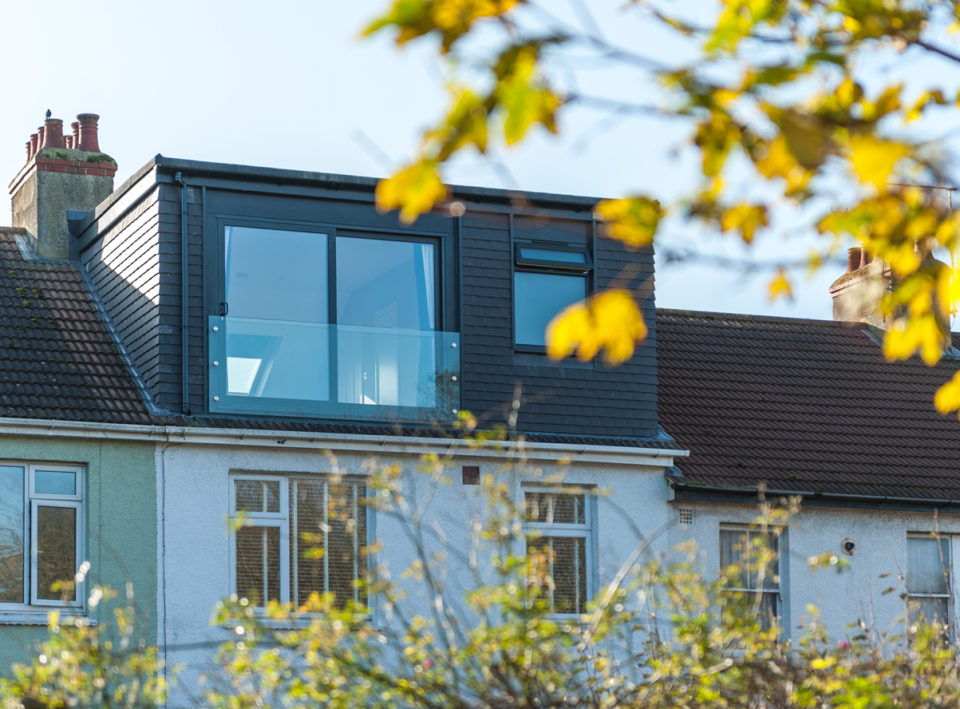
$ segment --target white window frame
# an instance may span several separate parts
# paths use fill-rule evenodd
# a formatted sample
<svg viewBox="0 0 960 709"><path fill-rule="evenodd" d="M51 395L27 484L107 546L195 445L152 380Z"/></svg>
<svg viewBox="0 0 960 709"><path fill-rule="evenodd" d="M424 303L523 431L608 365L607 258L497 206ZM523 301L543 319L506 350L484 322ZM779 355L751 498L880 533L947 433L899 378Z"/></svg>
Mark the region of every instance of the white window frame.
<svg viewBox="0 0 960 709"><path fill-rule="evenodd" d="M333 475L301 473L236 473L229 476L229 491L230 517L232 525L238 523L243 514L241 527L279 528L280 532L279 571L279 602L289 604L297 570L290 568L291 544L296 548L300 540L291 540L290 529L292 514L289 508L289 490L291 480L323 481L324 511L326 516L329 486L335 479ZM236 480L246 480L262 482L279 482L279 503L278 512L236 512ZM363 541L355 534L354 545L354 578L371 572L372 555L368 553L362 570L360 556L361 549L372 545L374 530L373 520L375 516L372 507L366 506L365 513L366 536ZM230 593L238 596L236 558L236 532L229 534L230 576ZM366 498L367 490L364 480L353 477L344 477L340 482L357 486L358 491ZM324 584L329 587L329 574L328 559L324 555ZM372 600L368 597L365 603L369 609ZM359 505L355 503L355 515L359 510ZM353 600L358 601L357 591Z"/></svg>
<svg viewBox="0 0 960 709"><path fill-rule="evenodd" d="M81 581L75 585L73 600L46 599L40 598L38 562L38 507L55 507L75 509L75 558L78 568L84 560L85 538L85 512L83 502L85 487L85 469L81 466L2 460L0 466L22 468L24 477L22 506L23 514L22 538L24 542L23 557L24 569L22 583L22 602L0 602L0 622L5 615L41 608L45 609L53 607L82 609L85 583ZM74 494L36 493L36 471L66 472L75 474Z"/></svg>
<svg viewBox="0 0 960 709"><path fill-rule="evenodd" d="M954 578L956 569L955 558L960 546L956 542L958 535L942 534L935 532L908 532L906 536L906 549L904 583L905 593L905 610L904 619L907 624L911 623L910 612L910 599L946 599L949 638L956 638ZM907 583L909 576L909 570L906 566L909 562L909 542L910 538L934 540L938 542L946 541L948 547L944 559L947 565L947 592L943 594L911 592Z"/></svg>
<svg viewBox="0 0 960 709"><path fill-rule="evenodd" d="M586 606L595 596L597 587L596 552L597 538L595 521L597 517L595 508L596 498L593 487L572 484L557 486L521 485L523 519L522 530L524 541L524 557L528 559L529 553L527 539L531 537L544 539L555 538L584 538L584 575L586 583L583 613L563 613L553 611L554 593L550 597L551 610L549 615L561 618L581 618L586 612ZM526 519L526 493L565 495L581 495L583 499L584 522L580 524L574 523L555 523L531 521Z"/></svg>
<svg viewBox="0 0 960 709"><path fill-rule="evenodd" d="M722 561L722 538L724 532L746 533L747 537L747 548L741 551L741 559L744 554L749 554L751 546L751 537L772 534L776 535L777 548L773 551L777 553L777 582L776 591L762 587L755 588L736 586L727 586L722 589L724 593L750 594L755 597L759 594L761 598L766 595L775 595L776 601L776 616L773 620L777 627L784 628L788 626L785 618L786 614L785 592L786 564L786 528L776 527L761 528L747 524L721 523L718 532L718 565L721 572L726 569Z"/></svg>

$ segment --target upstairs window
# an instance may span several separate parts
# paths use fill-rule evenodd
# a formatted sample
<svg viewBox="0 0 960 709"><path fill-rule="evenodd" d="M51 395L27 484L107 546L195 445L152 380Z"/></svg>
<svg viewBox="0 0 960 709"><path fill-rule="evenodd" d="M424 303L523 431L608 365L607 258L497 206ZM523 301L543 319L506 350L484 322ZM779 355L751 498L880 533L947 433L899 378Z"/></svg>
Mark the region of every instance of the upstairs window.
<svg viewBox="0 0 960 709"><path fill-rule="evenodd" d="M437 278L438 246L433 240L348 233L332 229L325 232L226 226L224 237L224 301L221 315L211 317L211 411L219 411L364 418L379 417L371 407L380 407L383 418L416 419L426 412L452 414L459 363L456 334L437 332L439 283Z"/></svg>
<svg viewBox="0 0 960 709"><path fill-rule="evenodd" d="M231 513L239 525L232 537L233 592L261 607L272 601L303 605L312 594L333 593L337 607L343 607L350 603L366 605L366 590L361 582L366 578L365 551L367 544L367 509L364 503L365 487L361 481L334 480L324 477L302 477L238 475L231 478Z"/></svg>
<svg viewBox="0 0 960 709"><path fill-rule="evenodd" d="M21 610L29 606L54 606L79 607L82 596L77 588L71 587L83 556L82 525L83 478L81 468L17 463L0 464L0 611Z"/></svg>
<svg viewBox="0 0 960 709"><path fill-rule="evenodd" d="M538 243L516 243L515 248L514 296L514 341L518 348L538 350L544 348L546 343L545 334L550 321L566 307L584 299L588 292L588 278L593 266L586 248L559 244Z"/></svg>
<svg viewBox="0 0 960 709"><path fill-rule="evenodd" d="M920 622L939 625L947 629L952 628L951 565L950 538L919 534L907 536L907 574L906 579L908 624L912 626Z"/></svg>

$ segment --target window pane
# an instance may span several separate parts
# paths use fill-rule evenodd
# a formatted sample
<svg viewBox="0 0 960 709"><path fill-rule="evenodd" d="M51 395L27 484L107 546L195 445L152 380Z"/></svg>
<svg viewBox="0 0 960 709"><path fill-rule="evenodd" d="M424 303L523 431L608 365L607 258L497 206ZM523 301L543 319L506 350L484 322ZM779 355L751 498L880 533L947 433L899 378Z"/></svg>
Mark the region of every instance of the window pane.
<svg viewBox="0 0 960 709"><path fill-rule="evenodd" d="M552 574L554 585L554 597L553 610L557 613L584 613L586 605L585 538L574 538L558 537L551 539L553 562Z"/></svg>
<svg viewBox="0 0 960 709"><path fill-rule="evenodd" d="M584 299L586 295L586 277L579 275L564 275L541 273L516 272L514 284L514 305L515 343L526 345L545 345L545 334L547 326L553 317L569 305Z"/></svg>
<svg viewBox="0 0 960 709"><path fill-rule="evenodd" d="M35 493L44 494L76 495L76 476L75 472L42 470L35 470L34 475Z"/></svg>
<svg viewBox="0 0 960 709"><path fill-rule="evenodd" d="M747 530L720 530L720 568L724 571L735 564L739 567L737 576L730 579L730 583L734 584L739 588L749 588L750 584L748 571L744 564L744 557L747 552Z"/></svg>
<svg viewBox="0 0 960 709"><path fill-rule="evenodd" d="M291 481L291 531L296 540L291 546L291 575L295 588L295 598L298 604L303 604L312 592L333 592L336 597L336 604L341 607L354 600L362 602L365 598L357 594L355 582L362 570L360 554L366 532L365 509L360 503L360 486L350 483L331 487L322 481L306 480ZM324 516L324 490L325 486L327 510Z"/></svg>
<svg viewBox="0 0 960 709"><path fill-rule="evenodd" d="M267 512L274 513L279 512L279 497L280 481L249 480L241 479L235 481L235 499L236 511L257 512Z"/></svg>
<svg viewBox="0 0 960 709"><path fill-rule="evenodd" d="M339 236L337 240L338 398L341 403L394 406L431 407L436 406L436 358L435 247L431 244Z"/></svg>
<svg viewBox="0 0 960 709"><path fill-rule="evenodd" d="M77 570L76 547L76 530L77 512L76 508L38 505L36 525L37 533L37 598L45 600L64 600L64 592L52 589L56 582L72 581ZM66 600L75 600L75 592L67 595Z"/></svg>
<svg viewBox="0 0 960 709"><path fill-rule="evenodd" d="M14 466L0 466L0 602L24 602L24 542L23 538L24 524L24 468Z"/></svg>
<svg viewBox="0 0 960 709"><path fill-rule="evenodd" d="M349 237L338 237L337 242L337 319L339 324L384 328L399 328L426 331L435 330L435 253L433 244Z"/></svg>
<svg viewBox="0 0 960 709"><path fill-rule="evenodd" d="M225 229L226 293L230 316L316 323L328 323L327 234L232 226Z"/></svg>
<svg viewBox="0 0 960 709"><path fill-rule="evenodd" d="M346 485L329 486L328 507L328 519L329 529L327 550L329 575L329 590L336 595L336 604L341 607L355 600L355 581L357 577L359 559L356 518L358 511L355 506L355 486Z"/></svg>
<svg viewBox="0 0 960 709"><path fill-rule="evenodd" d="M290 484L290 513L291 543L290 547L292 592L291 599L299 605L304 604L312 592L316 592L321 594L325 592L324 558L324 532L323 485L322 481L306 480L293 480Z"/></svg>
<svg viewBox="0 0 960 709"><path fill-rule="evenodd" d="M556 493L527 492L525 496L526 510L526 520L530 521L551 524L555 523L574 524L585 524L584 501L584 495Z"/></svg>
<svg viewBox="0 0 960 709"><path fill-rule="evenodd" d="M267 601L280 599L280 530L276 527L242 527L236 531L236 588L238 596L247 598L256 605L263 606Z"/></svg>
<svg viewBox="0 0 960 709"><path fill-rule="evenodd" d="M918 593L949 594L949 540L930 537L907 537L907 591L912 594Z"/></svg>
<svg viewBox="0 0 960 709"><path fill-rule="evenodd" d="M922 622L927 624L950 625L949 610L949 598L922 598L909 598L908 603L908 624L913 625Z"/></svg>
<svg viewBox="0 0 960 709"><path fill-rule="evenodd" d="M575 252L569 251L545 249L530 247L520 247L519 252L521 261L549 261L566 264L587 265L587 258L585 253L580 251Z"/></svg>

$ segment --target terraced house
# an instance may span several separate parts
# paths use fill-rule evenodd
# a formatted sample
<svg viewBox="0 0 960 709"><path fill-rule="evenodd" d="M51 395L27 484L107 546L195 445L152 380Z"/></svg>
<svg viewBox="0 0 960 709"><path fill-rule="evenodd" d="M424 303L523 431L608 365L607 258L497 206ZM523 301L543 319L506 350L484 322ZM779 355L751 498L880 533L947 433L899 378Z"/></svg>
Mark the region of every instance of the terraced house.
<svg viewBox="0 0 960 709"><path fill-rule="evenodd" d="M85 600L90 583L134 584L146 636L164 649L169 665L184 665L178 702L189 703L191 690L229 630L208 624L215 602L234 592L260 604L273 600L300 602L316 590L366 603L377 619L378 598L361 596L355 582L373 562L399 575L414 555L397 523L364 505L371 458L397 463L412 479L423 453L448 454L455 484L434 491L429 516L453 547L467 545L480 475L501 476L521 498L567 512L527 520L553 561L555 612L574 618L617 571L643 533L659 552L691 536L699 542L708 571L735 560L749 535L758 493L805 496L804 512L771 539L782 551L778 572L756 591L788 636L808 601L819 601L837 634L871 603L884 624L905 616L907 604L894 594L877 601L880 572L901 572L910 607L953 617L951 533L960 533L957 422L933 413L932 387L956 365L884 364L874 326L663 311L654 308L652 252L627 252L601 235L590 198L455 187L448 205L409 224L373 208L374 179L155 157L114 191L115 163L99 150L97 117L85 113L66 137L60 121L49 118L27 146L27 163L11 184L15 225L0 232L3 260L0 395L0 648L8 659L24 651L50 607L98 617ZM634 289L651 331L629 362L613 369L602 362L548 361L544 351L544 327L558 310L614 283ZM465 446L456 423L467 410L487 426L503 423L523 438L528 467L507 469L499 448ZM848 574L830 577L807 571L806 557L832 549L852 560ZM858 264L838 287L841 297L879 267ZM85 560L84 575L74 591L54 590L54 582L74 577ZM348 509L349 523L339 524L330 513L334 498ZM320 530L324 554L319 559L304 549ZM470 575L451 561L450 579L467 585ZM374 559L361 552L373 540L381 546Z"/></svg>

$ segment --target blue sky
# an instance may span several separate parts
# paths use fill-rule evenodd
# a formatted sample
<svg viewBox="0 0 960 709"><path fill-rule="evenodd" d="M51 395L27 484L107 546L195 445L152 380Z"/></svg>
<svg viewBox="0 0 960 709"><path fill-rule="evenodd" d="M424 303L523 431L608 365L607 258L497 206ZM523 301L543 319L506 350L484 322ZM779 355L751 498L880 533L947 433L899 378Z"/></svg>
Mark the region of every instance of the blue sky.
<svg viewBox="0 0 960 709"><path fill-rule="evenodd" d="M0 171L12 178L24 163L24 143L41 122L47 107L67 125L78 112L100 113L100 147L119 162L118 184L158 152L172 157L362 175L382 176L413 152L420 130L442 110L444 70L426 47L396 51L386 37L360 42L357 31L387 3L373 0L338 2L316 0L131 2L127 0L87 0L83 3L48 0L42 3L5 3L0 24L0 57L7 100L0 116ZM683 143L683 130L649 119L612 122L602 114L582 112L568 117L562 139L539 135L519 149L499 153L511 176L507 178L479 156L464 159L448 174L451 182L612 197L636 188L674 196L690 185L695 165L671 149ZM667 307L830 318L828 284L840 274L841 266L825 267L809 280L800 279L794 303L768 303L764 277L705 265L657 265L657 304ZM650 33L642 23L623 20L616 11L622 1L590 3L615 41L632 42L661 57L684 49ZM596 63L574 72L582 90L612 96L627 86L639 96L651 90L640 78ZM683 234L679 226L665 236L738 257L746 250L713 235ZM762 259L804 257L810 245L806 239L763 244L752 253ZM573 20L566 0L551 0L550 8Z"/></svg>

